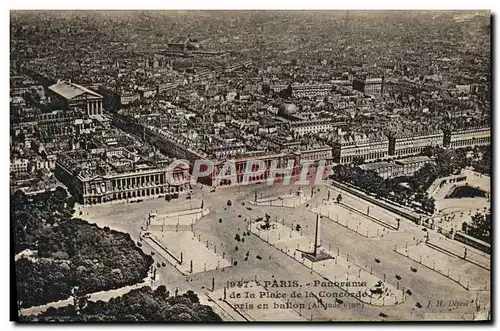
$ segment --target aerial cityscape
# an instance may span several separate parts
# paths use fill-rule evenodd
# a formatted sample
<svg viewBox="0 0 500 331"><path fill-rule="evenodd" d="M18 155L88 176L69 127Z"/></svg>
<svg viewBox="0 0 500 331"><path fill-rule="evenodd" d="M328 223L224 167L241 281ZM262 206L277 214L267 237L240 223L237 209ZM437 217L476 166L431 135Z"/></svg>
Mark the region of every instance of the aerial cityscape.
<svg viewBox="0 0 500 331"><path fill-rule="evenodd" d="M11 256L15 277L11 283L12 320L23 322L288 322L491 321L491 152L492 59L491 50L491 14L487 11L101 11L53 11L10 11L10 224L13 242Z"/></svg>

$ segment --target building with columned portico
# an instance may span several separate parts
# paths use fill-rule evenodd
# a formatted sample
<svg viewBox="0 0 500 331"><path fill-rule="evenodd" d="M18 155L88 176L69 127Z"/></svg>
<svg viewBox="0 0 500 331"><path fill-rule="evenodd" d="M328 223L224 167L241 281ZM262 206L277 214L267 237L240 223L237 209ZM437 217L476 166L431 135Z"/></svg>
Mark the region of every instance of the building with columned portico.
<svg viewBox="0 0 500 331"><path fill-rule="evenodd" d="M146 158L121 147L113 149L88 151L77 151L61 155L56 161L55 175L58 180L65 184L78 202L82 204L97 204L120 200L125 201L150 197L156 197L161 195L180 194L189 190L189 166L179 165L172 169L168 168L168 162L158 162L151 158Z"/></svg>
<svg viewBox="0 0 500 331"><path fill-rule="evenodd" d="M95 116L102 115L103 111L103 96L87 88L69 81L60 80L48 87L51 103L62 109L80 109L90 116Z"/></svg>

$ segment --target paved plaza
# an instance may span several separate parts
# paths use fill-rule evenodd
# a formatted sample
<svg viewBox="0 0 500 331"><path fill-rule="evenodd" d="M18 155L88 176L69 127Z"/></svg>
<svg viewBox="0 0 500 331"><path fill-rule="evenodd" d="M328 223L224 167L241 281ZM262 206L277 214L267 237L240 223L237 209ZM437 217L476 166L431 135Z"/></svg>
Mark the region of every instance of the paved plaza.
<svg viewBox="0 0 500 331"><path fill-rule="evenodd" d="M441 249L440 244L436 244L421 242L416 245L397 247L396 251L414 262L413 267L417 269L421 267L426 267L456 282L468 290L489 291L490 287L489 270L484 267L461 258L447 250Z"/></svg>
<svg viewBox="0 0 500 331"><path fill-rule="evenodd" d="M191 289L198 293L228 320L251 318L264 321L279 318L276 313L256 312L236 313L229 304L217 301L227 282L242 279L249 281L268 279L288 279L300 281L307 290L318 295L323 289L312 286L313 281L357 279L367 284L361 291L372 289L382 281L383 290L391 293L381 303L374 299L363 302L354 297L343 298L341 303L325 309L314 296L303 301L310 303L313 308L297 315L297 319L330 320L382 320L378 313L385 312L388 320L423 319L425 314L443 311L440 307L423 308L424 303L439 299L476 300L482 311L469 307L452 307L446 311L476 316L489 306L490 293L480 289L482 280L489 279L489 271L457 258L451 257L425 245L416 245L427 236L422 228L403 218L399 230L395 230L397 215L340 189L328 186L317 186L311 199L296 206L254 205L255 193L259 198L288 197L291 187L261 185L242 187L219 188L213 193L208 188L196 187L190 200L181 197L176 200L152 199L137 203L77 207L77 216L102 226L106 226L129 233L139 241L150 213L156 213L155 228L149 228L157 243L143 238L142 249L148 254L154 251L154 261L167 263L158 270L161 280L168 288L183 291ZM335 258L309 265L309 261L302 260L301 251L311 251L314 247L315 223L319 212L322 216L320 241L321 248ZM255 228L257 221L267 219L274 225L270 230L260 231ZM434 261L441 266L436 270L417 263L420 253L422 249L423 261L429 265ZM442 268L457 268L450 271L455 279L461 274L460 284L446 275ZM334 286L329 291L340 295L348 289ZM401 250L408 241L410 252L408 257ZM341 206L333 201L339 193L343 196ZM294 288L281 288L281 292L291 294ZM305 195L313 187L300 187ZM207 212L199 213L202 201ZM193 274L189 265L193 259ZM297 191L298 187L292 187L292 194ZM172 226L163 225L163 219ZM414 266L418 268L417 272L411 271ZM182 253L183 263L178 263ZM368 236L361 234L368 229ZM468 279L469 291L465 288ZM213 282L214 292L210 291ZM415 307L418 302L422 308Z"/></svg>
<svg viewBox="0 0 500 331"><path fill-rule="evenodd" d="M225 303L240 314L246 321L304 321L307 319L302 315L302 311L306 311L306 305L301 301L286 299L272 298L272 291L269 291L261 285L254 282L249 282L241 286L237 286L229 288L219 289L210 295Z"/></svg>
<svg viewBox="0 0 500 331"><path fill-rule="evenodd" d="M219 246L219 252L217 252L217 243L207 241L203 242L200 235L196 236L192 231L181 231L177 232L173 231L159 232L154 231L145 240L151 240L162 248L160 251L161 255L171 263L177 269L184 274L191 274L201 272L205 272L209 270L215 270L232 266L231 262L224 258L225 254L225 247Z"/></svg>
<svg viewBox="0 0 500 331"><path fill-rule="evenodd" d="M295 193L277 196L274 196L262 198L258 198L253 200L248 201L250 204L258 206L268 206L285 207L294 208L312 200L314 197L314 193L305 192L307 193L300 191Z"/></svg>
<svg viewBox="0 0 500 331"><path fill-rule="evenodd" d="M343 226L365 237L375 237L385 233L389 233L392 232L392 228L388 225L380 221L375 222L373 217L367 215L342 203L337 203L331 200L325 200L310 209L312 212L317 213L323 217L323 218Z"/></svg>
<svg viewBox="0 0 500 331"><path fill-rule="evenodd" d="M385 284L383 280L371 274L369 270L366 270L349 261L349 255L342 256L339 249L329 245L326 247L320 247L319 251L329 256L329 259L317 262L314 262L304 257L304 252L313 252L314 248L314 239L301 235L300 232L279 222L269 222L270 229L265 230L261 229L265 222L256 222L251 224L250 230L260 238L272 246L290 256L329 281L340 284L339 288L354 295L359 293L367 295L359 297L359 300L372 305L378 305L382 306L393 305L400 303L404 301L404 295L402 291L389 284ZM378 285L384 290L378 295L372 294L372 291ZM367 284L362 286L358 285L348 287L350 283L356 284L361 283Z"/></svg>
<svg viewBox="0 0 500 331"><path fill-rule="evenodd" d="M209 214L211 210L208 208L196 208L196 209L176 211L162 214L158 215L153 211L148 217L145 229L149 231L183 231L189 230L193 231L193 228L196 221Z"/></svg>

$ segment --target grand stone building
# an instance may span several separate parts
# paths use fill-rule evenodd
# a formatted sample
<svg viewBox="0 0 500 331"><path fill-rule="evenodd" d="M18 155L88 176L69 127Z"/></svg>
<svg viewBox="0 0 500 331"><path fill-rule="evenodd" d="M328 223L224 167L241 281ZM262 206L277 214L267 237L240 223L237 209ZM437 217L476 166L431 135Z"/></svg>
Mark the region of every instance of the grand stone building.
<svg viewBox="0 0 500 331"><path fill-rule="evenodd" d="M189 168L180 165L170 170L167 163L146 162L124 148L118 148L114 150L97 151L89 155L80 151L67 154L57 159L55 174L60 181L65 184L78 202L84 204L95 204L118 200L124 200L185 192L189 190Z"/></svg>
<svg viewBox="0 0 500 331"><path fill-rule="evenodd" d="M429 146L451 148L451 149L491 145L491 130L488 126L484 127L477 127L462 129L446 129L442 130L436 126L427 128L417 127L411 130L404 130L400 132L391 132L386 136L381 134L375 135L347 135L339 138L333 145L333 150L334 162L344 164L353 162L356 158L360 158L365 162L370 162L378 160L403 158L420 154L424 148Z"/></svg>
<svg viewBox="0 0 500 331"><path fill-rule="evenodd" d="M436 126L426 128L420 126L410 130L406 130L399 132L393 132L389 133L389 155L396 158L403 157L420 154L424 148L428 146L441 147L443 146L444 134L442 130Z"/></svg>
<svg viewBox="0 0 500 331"><path fill-rule="evenodd" d="M357 158L361 159L365 162L369 162L377 160L383 160L388 157L389 147L389 140L384 134L354 134L352 135L347 135L340 137L337 141L333 143L333 150L334 162L344 164L353 162Z"/></svg>
<svg viewBox="0 0 500 331"><path fill-rule="evenodd" d="M368 95L379 95L381 94L383 90L384 80L383 78L367 78L365 79L361 78L355 78L353 81L353 89L361 92Z"/></svg>
<svg viewBox="0 0 500 331"><path fill-rule="evenodd" d="M458 129L444 129L444 146L450 148L460 148L491 145L491 130L489 126L485 126L481 127L477 127Z"/></svg>
<svg viewBox="0 0 500 331"><path fill-rule="evenodd" d="M48 87L50 99L53 104L62 108L63 109L80 109L90 116L102 115L103 111L102 103L103 101L103 96L83 86L67 81L60 80Z"/></svg>
<svg viewBox="0 0 500 331"><path fill-rule="evenodd" d="M292 95L299 98L306 97L324 96L331 92L333 88L333 84L327 83L320 83L316 84L292 84Z"/></svg>
<svg viewBox="0 0 500 331"><path fill-rule="evenodd" d="M290 174L293 177L300 174L300 153L296 152L294 153L290 153L268 154L260 156L245 157L234 160L235 164L235 173L230 173L223 174L224 168L226 161L224 160L216 160L212 161L214 165L211 174L199 179L202 184L213 186L235 186L243 184L249 162L255 162L262 161L265 165L265 171L258 175L248 177L248 184L260 183L265 182L272 176L277 182L281 180L285 177L282 173L278 174L270 171L274 167L278 169L284 169L288 166L289 162L292 166ZM258 171L257 166L252 166L248 175L250 175ZM226 177L225 175L231 175Z"/></svg>
<svg viewBox="0 0 500 331"><path fill-rule="evenodd" d="M295 136L299 137L308 134L315 134L323 132L329 132L337 128L339 128L345 125L345 122L335 122L331 119L314 119L312 120L305 120L290 122L290 129L294 134Z"/></svg>

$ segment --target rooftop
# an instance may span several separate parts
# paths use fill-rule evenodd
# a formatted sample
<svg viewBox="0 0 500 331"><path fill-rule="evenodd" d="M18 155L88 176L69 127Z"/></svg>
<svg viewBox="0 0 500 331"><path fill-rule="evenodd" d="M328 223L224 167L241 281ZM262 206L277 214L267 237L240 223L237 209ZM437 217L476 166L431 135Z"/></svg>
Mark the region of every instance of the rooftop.
<svg viewBox="0 0 500 331"><path fill-rule="evenodd" d="M103 97L97 93L86 88L80 85L66 81L59 81L48 88L52 91L69 100L81 95L88 93L94 97L101 98Z"/></svg>
<svg viewBox="0 0 500 331"><path fill-rule="evenodd" d="M364 170L375 170L392 167L399 167L399 165L393 163L387 162L381 161L383 162L379 162L364 164L363 164L358 167Z"/></svg>
<svg viewBox="0 0 500 331"><path fill-rule="evenodd" d="M397 160L396 163L400 164L405 165L416 163L425 162L429 162L431 159L427 156L413 156L415 157L410 157L402 159Z"/></svg>

